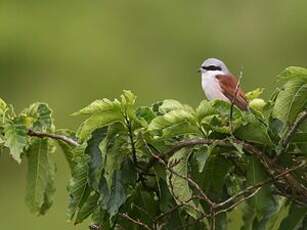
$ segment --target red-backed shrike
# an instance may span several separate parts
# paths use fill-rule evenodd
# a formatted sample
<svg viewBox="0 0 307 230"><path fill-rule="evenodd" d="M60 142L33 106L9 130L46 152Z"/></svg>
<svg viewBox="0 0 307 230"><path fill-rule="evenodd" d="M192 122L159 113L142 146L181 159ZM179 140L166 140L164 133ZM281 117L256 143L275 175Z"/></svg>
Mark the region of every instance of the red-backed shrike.
<svg viewBox="0 0 307 230"><path fill-rule="evenodd" d="M218 99L230 102L237 106L242 110L248 110L248 102L243 91L240 88L238 84L238 80L232 75L226 66L223 62L215 58L209 58L203 62L200 69L201 75L201 81L203 90L208 100Z"/></svg>

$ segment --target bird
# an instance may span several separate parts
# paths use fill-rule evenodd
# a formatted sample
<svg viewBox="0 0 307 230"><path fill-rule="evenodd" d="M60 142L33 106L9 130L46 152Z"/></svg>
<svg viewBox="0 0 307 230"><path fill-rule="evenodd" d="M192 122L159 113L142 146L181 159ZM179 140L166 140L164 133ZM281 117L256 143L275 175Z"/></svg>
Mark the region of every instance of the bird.
<svg viewBox="0 0 307 230"><path fill-rule="evenodd" d="M217 99L225 101L232 103L239 108L244 111L249 110L248 105L248 101L243 90L241 89L237 79L229 70L225 64L220 60L216 58L208 58L202 63L199 71L201 74L201 82L202 88L208 100L213 100Z"/></svg>

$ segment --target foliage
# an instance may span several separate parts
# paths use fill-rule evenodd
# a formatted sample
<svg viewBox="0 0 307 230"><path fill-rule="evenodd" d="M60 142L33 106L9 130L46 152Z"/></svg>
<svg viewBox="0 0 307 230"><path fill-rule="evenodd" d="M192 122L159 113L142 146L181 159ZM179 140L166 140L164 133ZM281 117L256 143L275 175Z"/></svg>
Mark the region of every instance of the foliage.
<svg viewBox="0 0 307 230"><path fill-rule="evenodd" d="M15 113L13 107L0 100L1 136L1 147L8 148L13 159L20 163L26 158L28 167L26 202L32 212L38 215L44 214L51 206L55 190L54 185L55 165L52 159L56 141L62 149L71 170L71 179L68 187L69 199L68 216L76 225L91 217L94 224L102 229L120 229L121 225L129 229L143 228L148 229L230 229L232 212L239 211L242 217L241 229L300 229L307 220L307 178L306 167L307 121L307 70L299 67L289 67L278 76L284 86L275 92L270 100L266 102L258 98L263 91L258 89L247 94L252 104L250 111L244 112L225 101L202 101L196 109L175 100L166 100L155 103L151 106L136 107L136 96L130 91L124 91L120 98L112 101L108 99L97 100L73 115L87 116L76 132L55 129L51 111L47 104L37 103L31 105L19 114Z"/></svg>

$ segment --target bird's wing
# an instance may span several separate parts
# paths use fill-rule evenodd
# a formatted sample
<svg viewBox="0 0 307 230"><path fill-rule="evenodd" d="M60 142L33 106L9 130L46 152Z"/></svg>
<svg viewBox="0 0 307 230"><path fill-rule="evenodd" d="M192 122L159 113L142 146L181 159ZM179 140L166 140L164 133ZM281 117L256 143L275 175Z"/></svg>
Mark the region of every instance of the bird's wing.
<svg viewBox="0 0 307 230"><path fill-rule="evenodd" d="M238 82L236 78L232 75L217 75L216 78L219 82L222 92L230 101L241 109L243 110L247 110L248 108L248 102L245 96L245 94L241 89L239 85L238 87Z"/></svg>

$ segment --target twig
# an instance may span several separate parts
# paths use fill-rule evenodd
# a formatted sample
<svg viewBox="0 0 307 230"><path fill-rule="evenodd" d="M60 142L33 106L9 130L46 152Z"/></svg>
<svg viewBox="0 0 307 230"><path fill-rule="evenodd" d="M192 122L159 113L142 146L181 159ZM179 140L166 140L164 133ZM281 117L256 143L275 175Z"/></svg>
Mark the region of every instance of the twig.
<svg viewBox="0 0 307 230"><path fill-rule="evenodd" d="M184 176L179 174L170 167L167 164L163 158L162 160L162 158L151 151L152 156L155 158L166 167L166 169L170 171L173 174L187 181L199 192L201 196L210 206L214 206L215 204L214 202L210 200L208 196L205 194L201 188L193 179L188 176Z"/></svg>
<svg viewBox="0 0 307 230"><path fill-rule="evenodd" d="M253 192L246 197L243 197L228 207L224 209L222 209L216 212L216 215L227 212L238 206L238 205L244 201L245 201L251 198L257 194L262 188L263 187L260 187L258 188Z"/></svg>
<svg viewBox="0 0 307 230"><path fill-rule="evenodd" d="M128 118L127 115L125 118L128 130L128 133L131 145L132 151L132 155L134 163L137 169L138 165L136 153L135 143L133 138L133 134L131 122Z"/></svg>
<svg viewBox="0 0 307 230"><path fill-rule="evenodd" d="M147 225L139 220L136 220L129 216L128 214L124 213L120 213L119 216L126 219L131 222L134 223L134 224L144 228L144 229L151 230L153 229L151 228Z"/></svg>
<svg viewBox="0 0 307 230"><path fill-rule="evenodd" d="M215 230L216 226L216 217L217 213L215 211L215 207L211 207L211 219L210 217L211 221L210 226L210 230Z"/></svg>
<svg viewBox="0 0 307 230"><path fill-rule="evenodd" d="M282 173L285 169L267 156L265 153L258 149L254 146L246 142L236 139L231 141L243 146L243 149L258 159L265 169L267 173L271 176L275 176L275 173ZM189 146L214 144L222 146L230 146L232 145L228 139L221 140L205 139L197 138L199 139L191 139L182 141L175 144L170 150L166 151L163 155L164 157L168 157L179 150L185 147L189 147ZM291 193L295 192L298 196L297 198L301 202L307 201L307 189L300 183L297 180L294 176L290 174L284 175L284 179L291 188ZM279 190L284 191L284 187L280 186L276 183L275 185Z"/></svg>
<svg viewBox="0 0 307 230"><path fill-rule="evenodd" d="M304 111L300 113L295 121L291 127L290 127L288 132L286 133L285 137L282 141L282 147L287 147L292 137L295 133L299 127L307 118L307 111Z"/></svg>
<svg viewBox="0 0 307 230"><path fill-rule="evenodd" d="M231 101L231 104L229 117L229 121L231 136L233 132L232 120L233 118L233 111L234 103L237 97L239 91L240 85L241 80L243 76L243 72L241 69L240 74L238 81L237 80L235 91L234 96Z"/></svg>
<svg viewBox="0 0 307 230"><path fill-rule="evenodd" d="M68 137L63 135L54 134L42 132L32 130L31 128L29 131L28 129L28 135L32 137L45 138L50 138L56 140L61 141L73 146L79 146L79 143L71 138Z"/></svg>
<svg viewBox="0 0 307 230"><path fill-rule="evenodd" d="M93 224L89 226L89 229L92 230L102 230L101 226L96 224Z"/></svg>
<svg viewBox="0 0 307 230"><path fill-rule="evenodd" d="M231 197L223 202L218 203L216 206L216 208L221 208L219 207L225 206L234 201L238 198L245 195L251 193L249 192L255 193L253 192L257 191L256 193L266 185L273 182L278 179L296 170L305 166L307 162L303 161L297 166L287 170L271 178L269 178L266 180L258 183L252 186L247 187L247 188L235 195ZM247 199L249 199L248 197Z"/></svg>
<svg viewBox="0 0 307 230"><path fill-rule="evenodd" d="M195 199L199 199L199 197L195 196L193 197L190 198L190 199L186 201L181 203L182 204L177 204L177 205L173 207L169 210L161 214L155 218L154 217L154 222L157 222L162 219L171 214L188 203L189 202Z"/></svg>

